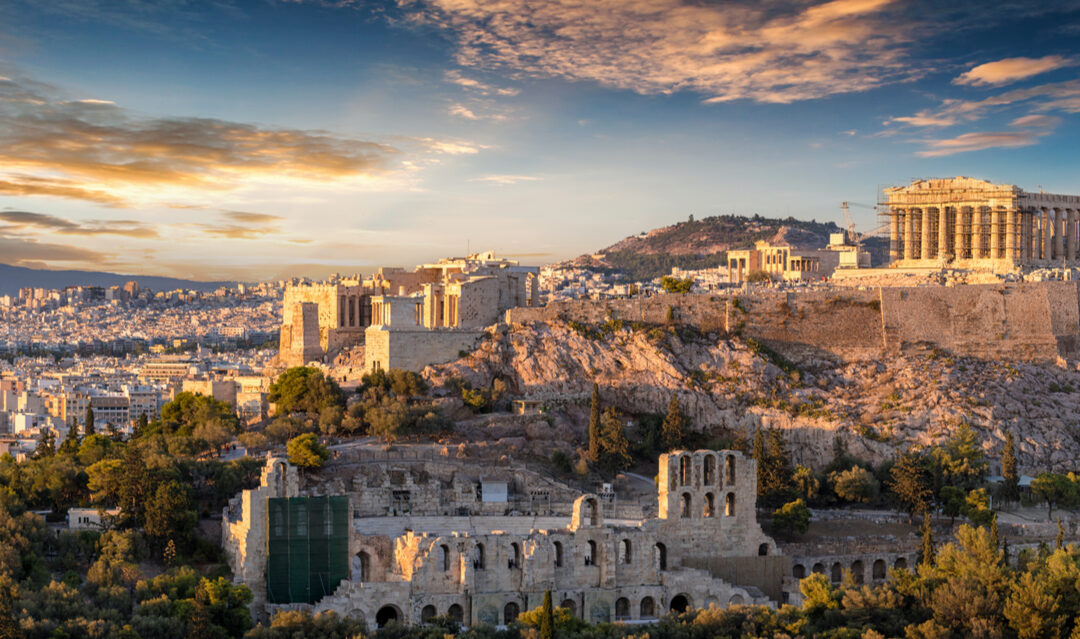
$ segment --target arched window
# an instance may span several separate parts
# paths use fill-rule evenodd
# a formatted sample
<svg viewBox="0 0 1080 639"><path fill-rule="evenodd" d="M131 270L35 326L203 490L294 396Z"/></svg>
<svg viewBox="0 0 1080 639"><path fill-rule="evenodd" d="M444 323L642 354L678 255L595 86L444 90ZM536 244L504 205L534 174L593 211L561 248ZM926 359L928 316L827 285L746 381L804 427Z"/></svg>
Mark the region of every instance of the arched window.
<svg viewBox="0 0 1080 639"><path fill-rule="evenodd" d="M463 623L463 608L458 604L452 604L447 611L447 617L451 620L459 623Z"/></svg>
<svg viewBox="0 0 1080 639"><path fill-rule="evenodd" d="M435 606L431 605L427 605L422 608L421 614L421 623L428 623L429 621L437 616L437 612Z"/></svg>
<svg viewBox="0 0 1080 639"><path fill-rule="evenodd" d="M842 576L842 568L841 563L837 562L832 565L830 578L832 583L840 583Z"/></svg>
<svg viewBox="0 0 1080 639"><path fill-rule="evenodd" d="M646 619L653 618L655 614L655 604L652 597L646 596L641 601L639 607L639 618Z"/></svg>
<svg viewBox="0 0 1080 639"><path fill-rule="evenodd" d="M857 584L862 584L864 581L864 565L861 560L857 560L851 564L851 571Z"/></svg>
<svg viewBox="0 0 1080 639"><path fill-rule="evenodd" d="M725 483L729 486L734 486L736 482L736 463L735 456L730 454L726 456L725 465Z"/></svg>
<svg viewBox="0 0 1080 639"><path fill-rule="evenodd" d="M553 542L555 556L554 561L555 567L561 567L564 565L563 550L563 544L558 541Z"/></svg>
<svg viewBox="0 0 1080 639"><path fill-rule="evenodd" d="M898 557L894 563L894 569L905 569L907 565L906 558L902 557Z"/></svg>
<svg viewBox="0 0 1080 639"><path fill-rule="evenodd" d="M624 539L622 542L622 549L621 562L625 564L630 564L632 561L632 545L630 539Z"/></svg>
<svg viewBox="0 0 1080 639"><path fill-rule="evenodd" d="M516 542L511 544L511 555L508 562L508 567L511 569L516 569L521 567L521 554L520 547Z"/></svg>
<svg viewBox="0 0 1080 639"><path fill-rule="evenodd" d="M691 474L691 460L688 456L684 455L680 457L680 486L686 486L690 485L692 481Z"/></svg>
<svg viewBox="0 0 1080 639"><path fill-rule="evenodd" d="M379 609L376 615L376 625L380 628L385 627L387 624L399 622L401 618L399 611L394 605L387 605Z"/></svg>
<svg viewBox="0 0 1080 639"><path fill-rule="evenodd" d="M576 604L574 600L570 599L565 599L558 607L568 610L571 617L576 616Z"/></svg>
<svg viewBox="0 0 1080 639"><path fill-rule="evenodd" d="M767 556L769 551L769 547L767 543L763 543L759 545L758 552L758 556Z"/></svg>
<svg viewBox="0 0 1080 639"><path fill-rule="evenodd" d="M793 567L793 577L797 579L803 579L806 575L805 567L800 564L795 564Z"/></svg>
<svg viewBox="0 0 1080 639"><path fill-rule="evenodd" d="M662 543L657 542L654 547L654 562L656 569L662 571L667 570L667 565L666 546Z"/></svg>
<svg viewBox="0 0 1080 639"><path fill-rule="evenodd" d="M509 625L516 621L520 613L520 609L517 603L513 602L508 602L504 608L504 624Z"/></svg>
<svg viewBox="0 0 1080 639"><path fill-rule="evenodd" d="M681 497L681 518L691 518L692 499L690 493L683 493Z"/></svg>
<svg viewBox="0 0 1080 639"><path fill-rule="evenodd" d="M715 499L713 493L710 492L705 495L703 516L707 518L711 518L715 516Z"/></svg>
<svg viewBox="0 0 1080 639"><path fill-rule="evenodd" d="M814 564L812 568L812 572L819 574L824 574L825 570L823 564L819 562Z"/></svg>
<svg viewBox="0 0 1080 639"><path fill-rule="evenodd" d="M599 510L597 500L591 498L586 500L586 516L590 526L599 526Z"/></svg>
<svg viewBox="0 0 1080 639"><path fill-rule="evenodd" d="M690 607L690 603L688 595L684 594L679 594L672 598L670 605L670 610L679 613L686 612Z"/></svg>
<svg viewBox="0 0 1080 639"><path fill-rule="evenodd" d="M597 551L597 547L596 542L592 540L588 540L587 545L587 553L584 559L584 565L589 566L595 564L597 557L596 553Z"/></svg>
<svg viewBox="0 0 1080 639"><path fill-rule="evenodd" d="M485 555L485 546L481 543L477 543L475 549L476 547L474 562L474 569L481 570L485 569L485 564L486 560Z"/></svg>
<svg viewBox="0 0 1080 639"><path fill-rule="evenodd" d="M887 569L885 561L881 559L877 559L872 566L872 576L874 580L882 580L886 577Z"/></svg>
<svg viewBox="0 0 1080 639"><path fill-rule="evenodd" d="M624 597L619 597L615 603L615 615L616 621L624 620L630 618L630 607L629 600Z"/></svg>
<svg viewBox="0 0 1080 639"><path fill-rule="evenodd" d="M371 580L370 555L365 551L360 551L357 556L359 561L359 577L358 581L363 582Z"/></svg>
<svg viewBox="0 0 1080 639"><path fill-rule="evenodd" d="M725 497L725 516L735 516L735 497L734 493L727 493Z"/></svg>
<svg viewBox="0 0 1080 639"><path fill-rule="evenodd" d="M716 468L716 458L712 455L708 455L704 458L703 479L703 485L711 485L715 482Z"/></svg>
<svg viewBox="0 0 1080 639"><path fill-rule="evenodd" d="M440 569L445 572L450 570L450 556L449 547L446 545L440 545L439 550L439 561Z"/></svg>

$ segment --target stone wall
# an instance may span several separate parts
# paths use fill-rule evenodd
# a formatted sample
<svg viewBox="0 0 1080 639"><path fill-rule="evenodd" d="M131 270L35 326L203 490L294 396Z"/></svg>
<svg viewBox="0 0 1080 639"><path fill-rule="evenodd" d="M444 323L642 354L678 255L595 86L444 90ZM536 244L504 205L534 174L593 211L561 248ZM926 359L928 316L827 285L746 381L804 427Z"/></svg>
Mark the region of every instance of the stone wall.
<svg viewBox="0 0 1080 639"><path fill-rule="evenodd" d="M1080 298L1077 282L1032 282L954 286L886 287L875 289L832 289L788 292L765 289L704 295L664 295L605 301L580 300L556 301L544 307L511 309L505 316L508 323L565 319L598 324L609 319L662 323L672 320L697 326L704 330L726 330L759 340L791 358L835 357L849 361L936 347L964 356L1041 362L1080 357Z"/></svg>
<svg viewBox="0 0 1080 639"><path fill-rule="evenodd" d="M462 351L470 352L484 331L463 329L427 330L404 330L375 326L367 328L365 342L365 366L369 370L377 366L387 370L394 368L418 371L429 365L448 362L458 359Z"/></svg>

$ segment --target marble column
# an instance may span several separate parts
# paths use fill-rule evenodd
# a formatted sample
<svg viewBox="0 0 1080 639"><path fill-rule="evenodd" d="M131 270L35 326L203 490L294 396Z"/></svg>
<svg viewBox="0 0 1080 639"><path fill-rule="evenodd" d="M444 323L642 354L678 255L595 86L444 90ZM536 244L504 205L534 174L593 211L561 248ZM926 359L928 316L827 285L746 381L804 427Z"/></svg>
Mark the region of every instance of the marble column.
<svg viewBox="0 0 1080 639"><path fill-rule="evenodd" d="M909 209L904 212L904 259L909 260L914 259L915 255L914 230L914 223L913 210Z"/></svg>
<svg viewBox="0 0 1080 639"><path fill-rule="evenodd" d="M953 207L953 214L954 240L953 252L955 259L963 259L965 256L964 249L963 234L964 224L963 211L962 207Z"/></svg>
<svg viewBox="0 0 1080 639"><path fill-rule="evenodd" d="M991 210L990 258L997 259L1001 257L1001 217L1000 210L996 207Z"/></svg>
<svg viewBox="0 0 1080 639"><path fill-rule="evenodd" d="M977 259L982 258L982 214L980 206L973 206L971 213L971 259Z"/></svg>
<svg viewBox="0 0 1080 639"><path fill-rule="evenodd" d="M1052 259L1053 242L1052 238L1051 211L1046 208L1041 208L1041 219L1043 236L1042 257L1043 261Z"/></svg>
<svg viewBox="0 0 1080 639"><path fill-rule="evenodd" d="M1005 239L1006 249L1006 259L1015 260L1019 259L1017 252L1017 233L1018 229L1016 219L1016 210L1010 207L1006 212L1006 235Z"/></svg>
<svg viewBox="0 0 1080 639"><path fill-rule="evenodd" d="M894 210L890 216L890 243L889 252L890 262L894 262L901 258L902 251L901 245L902 239L900 236L900 211Z"/></svg>
<svg viewBox="0 0 1080 639"><path fill-rule="evenodd" d="M921 211L921 234L920 239L921 259L926 260L931 259L931 217L929 208L923 208Z"/></svg>
<svg viewBox="0 0 1080 639"><path fill-rule="evenodd" d="M949 254L949 243L950 235L948 221L949 217L947 208L943 206L938 208L938 259L945 259Z"/></svg>
<svg viewBox="0 0 1080 639"><path fill-rule="evenodd" d="M1058 208L1054 210L1054 260L1061 260L1064 256L1064 238L1065 230L1064 209Z"/></svg>
<svg viewBox="0 0 1080 639"><path fill-rule="evenodd" d="M1065 210L1066 218L1066 228L1065 241L1066 245L1065 252L1066 259L1071 263L1076 259L1077 246L1076 235L1077 227L1076 210L1072 209Z"/></svg>

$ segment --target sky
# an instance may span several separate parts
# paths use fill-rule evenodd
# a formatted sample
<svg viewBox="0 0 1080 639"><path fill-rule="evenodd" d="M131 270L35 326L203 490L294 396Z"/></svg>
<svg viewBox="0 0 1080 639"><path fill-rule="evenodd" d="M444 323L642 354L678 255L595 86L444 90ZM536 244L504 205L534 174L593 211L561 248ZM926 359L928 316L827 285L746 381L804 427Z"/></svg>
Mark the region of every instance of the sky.
<svg viewBox="0 0 1080 639"><path fill-rule="evenodd" d="M730 213L843 222L840 201L850 201L858 230L871 231L882 223L872 209L881 188L918 178L963 175L1058 193L1080 195L1080 1L713 0L0 0L0 263L41 268L71 268L204 279L260 279L352 273L487 250L531 264L544 264L600 249L627 236L688 218Z"/></svg>

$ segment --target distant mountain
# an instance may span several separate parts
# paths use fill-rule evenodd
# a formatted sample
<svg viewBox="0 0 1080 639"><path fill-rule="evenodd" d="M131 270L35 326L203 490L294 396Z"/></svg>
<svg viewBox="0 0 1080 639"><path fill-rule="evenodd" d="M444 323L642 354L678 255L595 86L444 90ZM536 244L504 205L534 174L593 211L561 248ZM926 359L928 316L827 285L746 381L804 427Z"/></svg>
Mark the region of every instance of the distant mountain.
<svg viewBox="0 0 1080 639"><path fill-rule="evenodd" d="M233 286L236 282L218 281L198 281L164 277L119 274L103 272L68 270L52 270L36 269L0 264L0 295L16 295L20 288L31 287L35 288L60 289L69 286L100 286L105 287L122 284L132 280L137 281L140 287L152 289L156 291L182 289L210 291L222 286Z"/></svg>
<svg viewBox="0 0 1080 639"><path fill-rule="evenodd" d="M841 228L834 223L798 220L794 218L778 219L724 215L691 220L628 237L592 255L585 255L560 263L559 266L585 268L601 271L621 272L633 280L645 280L669 274L672 268L697 269L716 267L724 263L727 250L747 248L760 240L784 243L801 248L823 248L829 243L829 234L841 232ZM872 253L874 264L882 263L888 242L879 238L866 238L863 245Z"/></svg>

